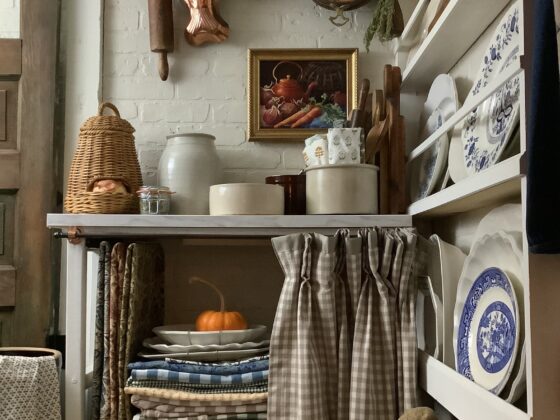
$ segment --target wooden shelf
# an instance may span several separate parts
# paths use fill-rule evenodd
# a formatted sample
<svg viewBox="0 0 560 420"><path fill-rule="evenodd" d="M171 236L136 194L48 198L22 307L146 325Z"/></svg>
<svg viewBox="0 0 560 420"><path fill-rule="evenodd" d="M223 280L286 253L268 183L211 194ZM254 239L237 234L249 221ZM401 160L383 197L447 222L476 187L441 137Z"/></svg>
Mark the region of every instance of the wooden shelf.
<svg viewBox="0 0 560 420"><path fill-rule="evenodd" d="M531 420L531 415L517 408L466 378L434 358L419 350L419 378L421 388L441 404L457 418L465 420L496 420L500 419L515 420Z"/></svg>
<svg viewBox="0 0 560 420"><path fill-rule="evenodd" d="M442 73L447 73L457 62L505 7L510 0L452 0L447 7L429 34L403 71L402 91L427 91L436 76ZM420 1L417 8L425 7ZM397 47L398 52L402 52L402 48ZM420 19L419 13L413 15ZM417 22L410 22L411 27Z"/></svg>
<svg viewBox="0 0 560 420"><path fill-rule="evenodd" d="M410 205L408 209L409 214L415 216L438 216L458 213L485 206L520 194L521 190L520 179L522 175L521 166L522 155L516 155L481 172L465 179L443 190L429 196Z"/></svg>
<svg viewBox="0 0 560 420"><path fill-rule="evenodd" d="M412 218L408 215L326 215L232 216L184 215L102 215L80 214L47 214L47 227L52 228L58 228L66 231L72 227L79 227L82 235L100 237L139 236L193 236L238 237L273 236L302 231L309 231L330 234L341 228L412 226Z"/></svg>

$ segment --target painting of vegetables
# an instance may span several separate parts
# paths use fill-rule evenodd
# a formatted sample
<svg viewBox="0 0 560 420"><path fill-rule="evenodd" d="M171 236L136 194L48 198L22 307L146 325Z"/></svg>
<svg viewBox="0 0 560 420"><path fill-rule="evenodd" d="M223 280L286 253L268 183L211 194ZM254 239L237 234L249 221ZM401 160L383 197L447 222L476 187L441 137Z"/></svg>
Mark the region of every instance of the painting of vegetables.
<svg viewBox="0 0 560 420"><path fill-rule="evenodd" d="M314 49L286 50L270 49L268 50L249 50L249 127L248 134L250 140L274 140L279 141L302 140L312 134L323 132L332 127L343 127L356 100L356 73L357 49Z"/></svg>

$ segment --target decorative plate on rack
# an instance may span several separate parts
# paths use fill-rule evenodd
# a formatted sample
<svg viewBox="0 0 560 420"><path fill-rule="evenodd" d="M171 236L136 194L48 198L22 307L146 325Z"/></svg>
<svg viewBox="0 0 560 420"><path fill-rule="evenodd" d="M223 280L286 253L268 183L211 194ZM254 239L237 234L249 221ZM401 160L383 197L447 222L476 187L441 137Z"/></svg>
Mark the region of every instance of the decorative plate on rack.
<svg viewBox="0 0 560 420"><path fill-rule="evenodd" d="M524 367L518 363L518 348L524 341L524 323L522 271L522 261L521 236L517 233L500 231L493 234L484 236L475 243L465 262L457 290L457 295L454 313L454 331L453 342L456 366L458 372L496 394L500 393L511 381L524 376Z"/></svg>
<svg viewBox="0 0 560 420"><path fill-rule="evenodd" d="M498 268L493 267L485 270L476 278L470 290L463 307L459 323L456 342L457 353L456 358L457 371L466 377L478 383L495 394L499 394L506 384L515 360L519 335L518 309L514 289L507 275Z"/></svg>
<svg viewBox="0 0 560 420"><path fill-rule="evenodd" d="M411 200L416 201L430 195L445 171L448 152L449 138L446 132L411 164L410 177L409 181ZM420 142L426 139L442 126L444 122L456 112L459 106L454 78L447 74L441 74L434 79L424 106L420 122L423 129L420 135Z"/></svg>
<svg viewBox="0 0 560 420"><path fill-rule="evenodd" d="M463 156L467 173L471 175L479 172L495 164L500 158L510 138L519 119L519 103L521 89L520 77L516 76L508 81L490 97L471 112L465 120L462 133ZM466 101L477 95L490 83L499 79L501 74L509 67L518 63L520 41L519 26L519 6L517 1L507 12L500 22L485 55L473 86Z"/></svg>

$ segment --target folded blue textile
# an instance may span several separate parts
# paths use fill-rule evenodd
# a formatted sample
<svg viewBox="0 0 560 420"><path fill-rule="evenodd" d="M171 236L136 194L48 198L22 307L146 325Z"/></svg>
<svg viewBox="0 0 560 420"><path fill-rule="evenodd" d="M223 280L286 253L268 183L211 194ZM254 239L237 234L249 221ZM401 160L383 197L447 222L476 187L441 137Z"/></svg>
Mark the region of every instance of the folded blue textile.
<svg viewBox="0 0 560 420"><path fill-rule="evenodd" d="M136 369L142 370L147 369L162 369L171 371L193 373L216 375L231 375L268 370L269 366L269 355L244 360L236 362L210 363L206 363L187 361L180 361L171 359L151 361L142 361L128 364L128 368L133 370Z"/></svg>
<svg viewBox="0 0 560 420"><path fill-rule="evenodd" d="M132 380L149 380L168 381L192 384L218 384L222 385L239 384L249 384L261 382L268 379L268 370L229 375L219 375L179 372L161 369L132 369L131 374Z"/></svg>

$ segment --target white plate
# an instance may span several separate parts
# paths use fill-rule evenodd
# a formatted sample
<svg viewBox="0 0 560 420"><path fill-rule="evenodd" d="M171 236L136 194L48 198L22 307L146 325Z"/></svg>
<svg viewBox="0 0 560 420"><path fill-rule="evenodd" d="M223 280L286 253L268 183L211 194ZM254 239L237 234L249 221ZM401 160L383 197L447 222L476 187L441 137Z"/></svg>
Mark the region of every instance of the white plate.
<svg viewBox="0 0 560 420"><path fill-rule="evenodd" d="M263 348L259 349L232 350L224 351L201 352L191 353L186 353L182 352L176 353L164 353L166 354L143 352L138 353L139 356L148 359L160 359L171 358L183 360L211 362L237 360L251 357L263 354L268 352L269 348Z"/></svg>
<svg viewBox="0 0 560 420"><path fill-rule="evenodd" d="M520 75L511 79L465 118L462 135L463 156L466 170L469 175L477 173L495 164L500 158L519 120L519 114L521 86ZM466 101L477 95L490 83L500 78L505 69L518 63L520 43L519 24L519 5L517 1L507 12L500 22L488 47L475 81Z"/></svg>
<svg viewBox="0 0 560 420"><path fill-rule="evenodd" d="M443 307L440 298L434 291L431 280L429 276L420 276L418 279L418 292L416 309L418 348L428 353L438 360L442 360L443 346Z"/></svg>
<svg viewBox="0 0 560 420"><path fill-rule="evenodd" d="M516 297L523 296L522 271L522 260L521 235L516 232L509 232L499 231L489 235L485 235L474 244L465 262L457 290L457 295L454 313L454 329L453 344L456 358L457 356L457 339L461 316L470 291L477 277L487 268L496 267L503 271L509 279L515 292L517 312L516 323L518 327L518 342L514 354L514 358L517 353L518 344L524 342L524 317L523 300ZM497 382L493 382L487 377L482 374L482 379L473 375L475 381L481 381L481 385L496 392L501 392L513 370L509 370L504 376ZM507 367L511 368L515 362L511 360ZM513 373L514 378L524 372Z"/></svg>
<svg viewBox="0 0 560 420"><path fill-rule="evenodd" d="M449 147L448 160L448 165L450 176L453 182L456 183L468 177L468 173L465 166L463 155L462 130L456 128L453 130L451 139Z"/></svg>
<svg viewBox="0 0 560 420"><path fill-rule="evenodd" d="M495 208L486 214L480 221L473 237L473 245L481 238L485 235L489 235L499 232L497 231L512 232L518 232L519 236L521 234L523 225L521 204L507 204L502 206ZM522 300L522 296L518 295L518 300ZM518 247L522 247L520 243Z"/></svg>
<svg viewBox="0 0 560 420"><path fill-rule="evenodd" d="M179 324L175 325L171 325L156 327L152 330L155 334L167 342L173 344L177 344L185 346L196 345L221 345L235 343L240 343L254 341L262 337L266 332L266 326L262 325L253 325L249 328L244 330L205 331L195 331L195 324Z"/></svg>
<svg viewBox="0 0 560 420"><path fill-rule="evenodd" d="M410 184L411 201L416 201L426 197L431 194L445 171L448 153L449 138L446 132L412 163ZM447 74L441 74L434 79L424 106L419 125L424 128L420 134L419 143L426 139L442 126L444 122L456 112L459 106L454 78Z"/></svg>
<svg viewBox="0 0 560 420"><path fill-rule="evenodd" d="M186 346L175 344L168 344L164 342L158 337L152 337L150 338L146 338L143 342L143 346L164 353L192 353L201 352L220 351L239 350L261 348L269 346L270 342L268 339L260 342L256 342L234 343L222 345L196 345Z"/></svg>
<svg viewBox="0 0 560 420"><path fill-rule="evenodd" d="M456 370L463 375L495 394L499 394L505 387L513 368L519 341L519 330L520 326L517 302L514 289L507 275L500 268L490 267L478 274L472 283L471 287L463 302L456 335Z"/></svg>
<svg viewBox="0 0 560 420"><path fill-rule="evenodd" d="M455 367L455 361L453 346L453 332L454 328L453 315L457 291L457 287L466 256L459 248L444 241L437 235L432 235L429 240L435 245L433 254L430 259L429 272L435 293L440 296L443 306L443 334L442 338L443 348L443 363L453 368Z"/></svg>

